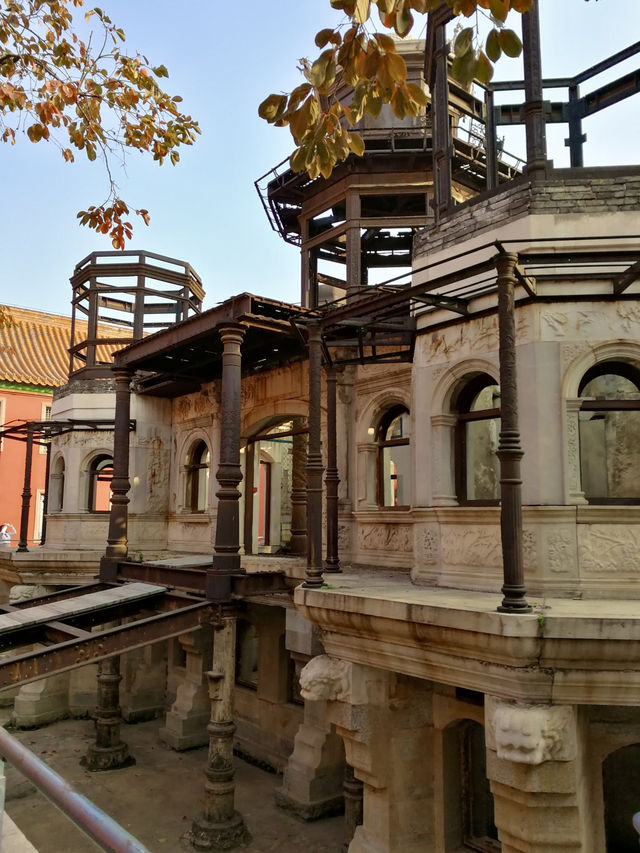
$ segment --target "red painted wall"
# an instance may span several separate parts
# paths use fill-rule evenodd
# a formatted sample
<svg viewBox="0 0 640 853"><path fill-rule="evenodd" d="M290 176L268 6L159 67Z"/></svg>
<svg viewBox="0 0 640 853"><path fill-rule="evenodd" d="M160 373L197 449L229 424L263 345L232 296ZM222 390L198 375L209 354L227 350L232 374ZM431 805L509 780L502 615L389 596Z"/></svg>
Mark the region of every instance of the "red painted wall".
<svg viewBox="0 0 640 853"><path fill-rule="evenodd" d="M4 438L0 452L0 524L9 522L19 533L26 447L25 442ZM0 400L4 400L4 424L9 426L11 421L20 421L27 420L38 421L43 420L43 405L51 405L52 394L36 393L0 388ZM40 453L40 447L34 446L32 459L31 498L28 532L28 540L34 539L34 527L36 519L37 490L45 488L46 453ZM12 546L18 545L18 534L11 541Z"/></svg>

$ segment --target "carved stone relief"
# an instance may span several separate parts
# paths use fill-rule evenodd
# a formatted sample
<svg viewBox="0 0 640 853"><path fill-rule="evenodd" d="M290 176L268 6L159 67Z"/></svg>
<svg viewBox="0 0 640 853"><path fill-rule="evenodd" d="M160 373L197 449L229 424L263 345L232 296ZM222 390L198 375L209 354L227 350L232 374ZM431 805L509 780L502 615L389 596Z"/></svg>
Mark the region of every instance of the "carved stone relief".
<svg viewBox="0 0 640 853"><path fill-rule="evenodd" d="M438 543L436 533L432 530L427 530L423 532L422 541L422 561L427 565L435 565L438 561Z"/></svg>
<svg viewBox="0 0 640 853"><path fill-rule="evenodd" d="M561 574L565 574L569 572L574 560L572 552L572 541L573 537L566 531L559 531L550 535L547 542L547 563L551 572Z"/></svg>
<svg viewBox="0 0 640 853"><path fill-rule="evenodd" d="M413 552L412 529L411 525L382 524L373 524L359 525L359 546L362 550L385 551L395 551L409 553Z"/></svg>
<svg viewBox="0 0 640 853"><path fill-rule="evenodd" d="M491 732L491 738L499 758L521 764L538 765L551 760L566 760L573 757L573 736L571 731L572 709L564 706L519 705L492 700L486 708L487 722Z"/></svg>
<svg viewBox="0 0 640 853"><path fill-rule="evenodd" d="M554 337L559 338L565 337L570 329L570 322L567 314L562 312L544 312L541 316L542 321L547 327L549 331Z"/></svg>
<svg viewBox="0 0 640 853"><path fill-rule="evenodd" d="M443 563L449 566L500 567L502 563L502 557L499 527L465 527L442 527L441 551Z"/></svg>
<svg viewBox="0 0 640 853"><path fill-rule="evenodd" d="M612 525L597 525L580 525L578 545L580 569L584 575L640 575L640 562L637 557L640 552L640 529L634 526Z"/></svg>
<svg viewBox="0 0 640 853"><path fill-rule="evenodd" d="M314 701L346 701L349 693L349 666L347 662L324 655L320 655L314 658L305 665L300 673L300 683L301 695L305 700Z"/></svg>

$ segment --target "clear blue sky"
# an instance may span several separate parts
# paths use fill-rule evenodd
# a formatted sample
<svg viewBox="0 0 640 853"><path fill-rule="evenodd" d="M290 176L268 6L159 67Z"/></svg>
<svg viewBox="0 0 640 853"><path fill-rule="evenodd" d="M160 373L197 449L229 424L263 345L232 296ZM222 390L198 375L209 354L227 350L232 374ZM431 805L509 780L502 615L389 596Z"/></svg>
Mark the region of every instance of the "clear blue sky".
<svg viewBox="0 0 640 853"><path fill-rule="evenodd" d="M287 156L292 147L288 130L272 128L257 117L257 105L269 92L289 90L300 82L296 67L297 58L314 54L314 32L338 19L326 0L249 0L225 3L213 0L104 0L100 4L126 32L128 49L141 51L155 64L164 63L170 71L167 90L184 98L183 108L199 120L203 133L194 147L184 150L179 166L157 165L139 156L129 155L126 172L118 175L122 196L134 205L150 209L151 227L138 223L130 248L144 248L188 261L202 277L207 294L205 308L244 290L284 300L299 299L299 259L297 249L282 242L271 230L252 182ZM104 199L106 183L99 163L66 165L54 147L26 142L0 148L3 209L0 302L69 314L70 286L68 281L75 263L91 251L111 249L110 242L77 225L75 212ZM640 0L541 0L544 76L571 75L640 38ZM615 119L588 123L587 164L639 162L640 147L639 95L613 110ZM553 129L549 153L563 166L565 128ZM501 71L501 76L521 77L516 62Z"/></svg>

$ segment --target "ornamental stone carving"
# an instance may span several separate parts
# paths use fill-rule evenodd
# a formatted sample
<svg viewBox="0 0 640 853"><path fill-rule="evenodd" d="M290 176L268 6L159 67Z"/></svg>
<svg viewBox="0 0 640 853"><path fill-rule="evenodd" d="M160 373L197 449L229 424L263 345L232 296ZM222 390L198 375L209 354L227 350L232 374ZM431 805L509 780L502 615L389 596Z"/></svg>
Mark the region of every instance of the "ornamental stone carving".
<svg viewBox="0 0 640 853"><path fill-rule="evenodd" d="M581 574L590 575L632 575L637 576L640 571L638 556L640 552L640 528L629 525L593 525L579 525L579 557Z"/></svg>
<svg viewBox="0 0 640 853"><path fill-rule="evenodd" d="M520 764L539 765L550 760L570 760L574 757L575 747L573 728L573 708L566 706L547 706L509 703L487 696L486 716L487 728L487 745L496 750L498 758Z"/></svg>
<svg viewBox="0 0 640 853"><path fill-rule="evenodd" d="M547 562L551 572L561 574L567 573L574 564L574 558L572 552L572 541L573 537L566 531L560 531L549 536L547 546Z"/></svg>
<svg viewBox="0 0 640 853"><path fill-rule="evenodd" d="M300 675L300 682L301 694L304 699L310 701L346 701L349 693L349 664L344 661L332 658L326 655L321 655L314 658L302 668Z"/></svg>
<svg viewBox="0 0 640 853"><path fill-rule="evenodd" d="M541 316L542 321L545 323L552 337L559 338L564 338L569 330L569 318L567 314L562 312L544 312Z"/></svg>
<svg viewBox="0 0 640 853"><path fill-rule="evenodd" d="M360 525L359 530L359 545L362 550L381 551L396 551L410 554L413 550L412 527L408 525L387 524L381 523L373 525Z"/></svg>
<svg viewBox="0 0 640 853"><path fill-rule="evenodd" d="M450 566L499 567L502 563L502 557L499 526L485 527L443 527L442 532L441 547L443 563Z"/></svg>

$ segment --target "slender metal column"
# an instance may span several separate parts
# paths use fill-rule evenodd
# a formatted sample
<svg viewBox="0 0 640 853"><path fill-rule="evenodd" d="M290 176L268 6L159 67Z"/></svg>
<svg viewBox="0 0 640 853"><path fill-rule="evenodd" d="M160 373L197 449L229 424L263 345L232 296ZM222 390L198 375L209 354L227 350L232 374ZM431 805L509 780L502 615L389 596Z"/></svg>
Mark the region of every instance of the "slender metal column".
<svg viewBox="0 0 640 853"><path fill-rule="evenodd" d="M326 493L326 549L325 572L341 572L338 544L338 497L339 475L337 464L337 435L336 416L337 370L335 365L326 367L327 395L327 465L325 477Z"/></svg>
<svg viewBox="0 0 640 853"><path fill-rule="evenodd" d="M223 346L221 392L220 440L219 466L216 475L219 487L216 493L218 500L214 553L211 568L207 571L206 594L209 599L227 600L231 593L231 575L241 571L241 559L239 551L239 505L240 493L238 487L242 479L240 459L241 403L241 346L246 329L238 324L220 327L219 332Z"/></svg>
<svg viewBox="0 0 640 853"><path fill-rule="evenodd" d="M190 837L191 843L196 850L228 850L248 844L252 839L240 813L234 809L234 796L235 792L233 758L233 738L236 727L233 721L233 702L235 666L235 618L225 615L215 627L212 671L207 673L211 703L211 719L208 727L209 739L209 753L206 774L204 807L203 814L193 822Z"/></svg>
<svg viewBox="0 0 640 853"><path fill-rule="evenodd" d="M116 367L114 371L116 384L115 415L114 429L113 476L111 483L111 500L108 536L105 557L101 562L100 576L101 580L114 580L117 574L117 563L126 560L128 548L128 511L130 482L129 477L130 407L130 385L131 375L128 370Z"/></svg>
<svg viewBox="0 0 640 853"><path fill-rule="evenodd" d="M437 22L434 36L435 78L432 82L433 150L435 216L437 221L448 209L451 203L452 174L451 167L451 146L448 104L448 45L446 40L445 23Z"/></svg>
<svg viewBox="0 0 640 853"><path fill-rule="evenodd" d="M307 450L307 435L303 433L297 433L294 431L303 429L307 426L305 418L299 417L292 420L292 426L294 433L292 440L292 480L291 503L291 534L290 547L291 553L299 555L306 554L307 548L306 510L306 473L305 466Z"/></svg>
<svg viewBox="0 0 640 853"><path fill-rule="evenodd" d="M527 162L527 171L535 173L545 170L547 165L546 132L543 97L538 0L534 0L530 11L522 15L523 52L525 87L525 101L523 109L525 119Z"/></svg>
<svg viewBox="0 0 640 853"><path fill-rule="evenodd" d="M119 706L120 658L116 655L100 662L98 666L96 720L96 742L88 747L87 755L81 759L81 765L92 771L100 771L121 768L134 764L135 760L129 753L128 746L120 740L121 711Z"/></svg>
<svg viewBox="0 0 640 853"><path fill-rule="evenodd" d="M45 488L44 488L42 516L40 546L44 546L46 539L47 515L48 509L50 477L51 453L51 445L50 439L46 446Z"/></svg>
<svg viewBox="0 0 640 853"><path fill-rule="evenodd" d="M360 225L361 207L360 197L357 190L348 192L346 200L346 217L347 221L346 242L346 291L347 301L358 296L362 283L362 258Z"/></svg>
<svg viewBox="0 0 640 853"><path fill-rule="evenodd" d="M520 460L523 455L520 440L517 397L516 338L514 308L514 268L518 258L516 254L502 253L495 257L497 271L501 405L501 427L497 454L500 460L501 482L501 530L504 582L502 589L504 597L502 603L497 609L502 612L522 613L531 611L525 597L526 591L524 583Z"/></svg>
<svg viewBox="0 0 640 853"><path fill-rule="evenodd" d="M345 841L342 849L342 853L347 853L350 844L358 826L362 825L363 821L363 782L355 777L353 766L346 764L343 785L344 802L345 806L344 819L344 835Z"/></svg>
<svg viewBox="0 0 640 853"><path fill-rule="evenodd" d="M485 101L484 105L485 117L485 142L486 164L486 185L489 190L498 186L498 162L497 137L494 108L494 93L490 88L485 91Z"/></svg>
<svg viewBox="0 0 640 853"><path fill-rule="evenodd" d="M308 334L309 358L309 412L308 425L309 431L307 463L307 564L305 586L315 588L322 586L322 478L323 472L321 438L321 372L322 368L321 333L320 325L316 322L309 323Z"/></svg>
<svg viewBox="0 0 640 853"><path fill-rule="evenodd" d="M569 96L568 109L568 121L569 137L565 141L565 145L569 147L570 151L570 165L572 168L577 167L583 167L584 163L583 156L583 144L587 139L586 135L582 131L580 89L579 85L571 85L568 91Z"/></svg>
<svg viewBox="0 0 640 853"><path fill-rule="evenodd" d="M27 552L28 528L31 494L31 481L33 446L33 427L31 423L27 423L27 432L25 462L23 490L22 495L21 518L20 523L19 540L17 548L17 552Z"/></svg>

